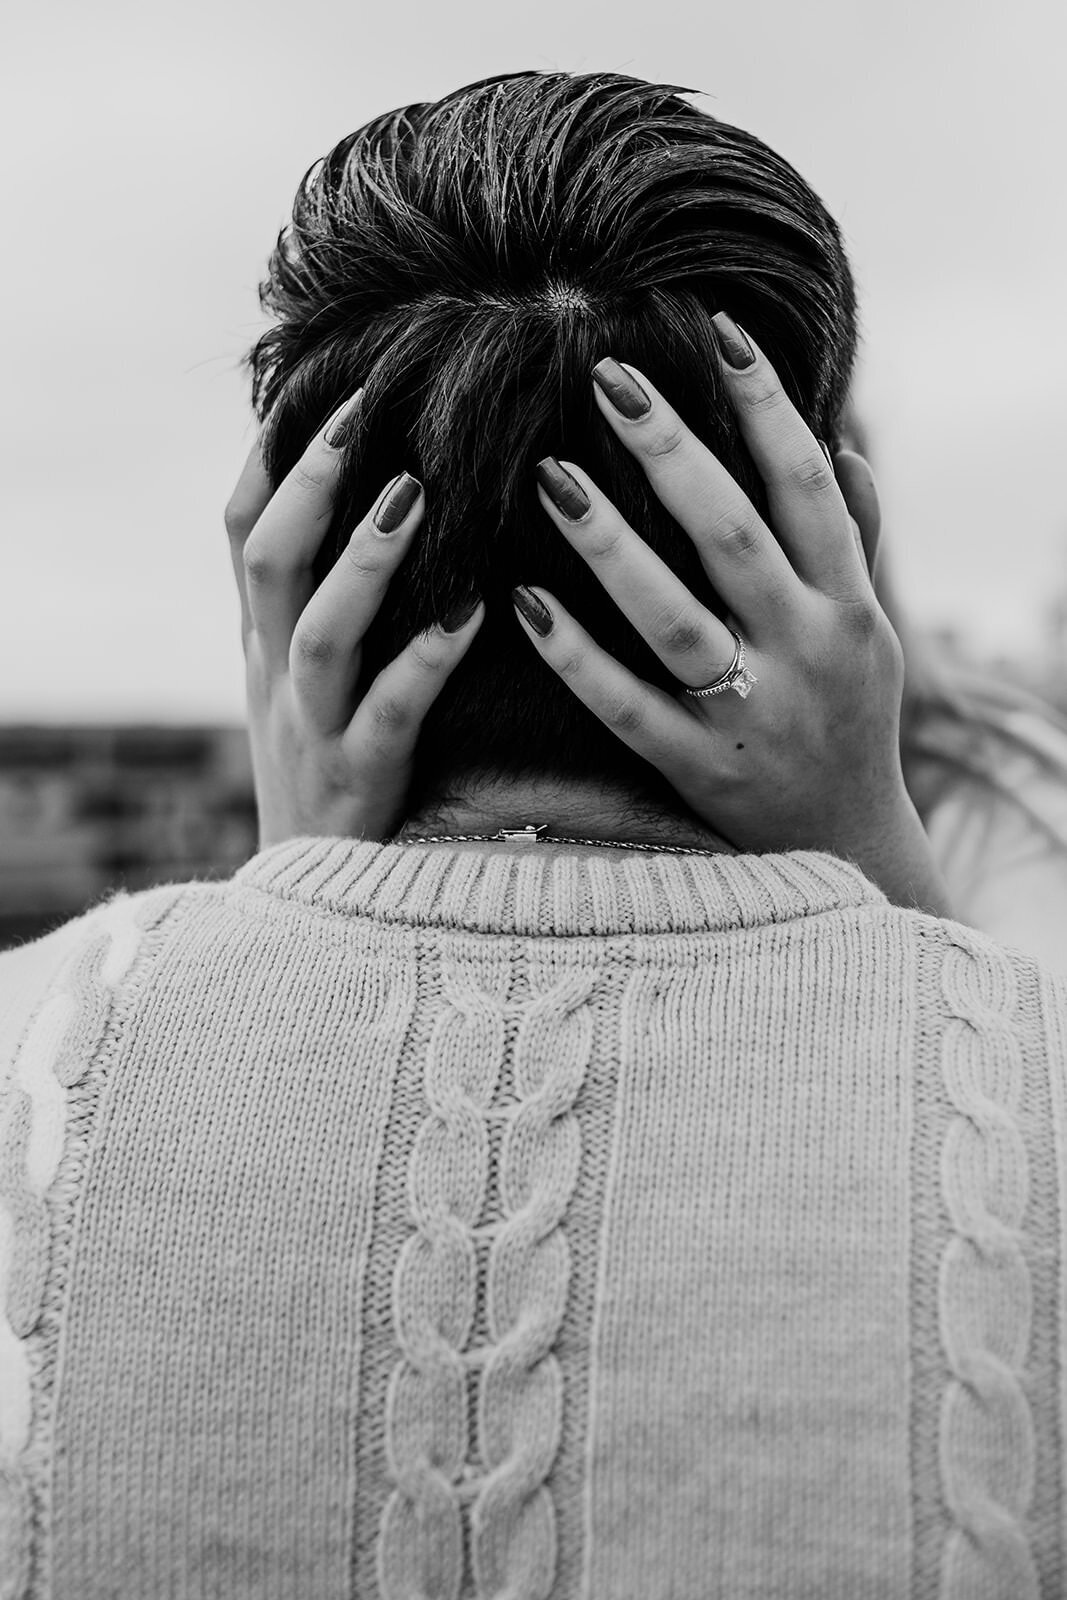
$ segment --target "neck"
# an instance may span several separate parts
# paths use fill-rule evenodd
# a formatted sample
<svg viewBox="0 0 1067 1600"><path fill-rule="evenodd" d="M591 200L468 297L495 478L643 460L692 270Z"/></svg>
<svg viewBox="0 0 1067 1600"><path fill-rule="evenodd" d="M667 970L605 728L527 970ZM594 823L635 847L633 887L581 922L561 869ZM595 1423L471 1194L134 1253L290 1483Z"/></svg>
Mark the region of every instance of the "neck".
<svg viewBox="0 0 1067 1600"><path fill-rule="evenodd" d="M577 839L635 844L654 844L734 854L734 846L694 817L662 811L640 802L624 790L588 780L523 779L493 778L462 784L440 802L407 818L395 836L398 843L415 837L473 835L486 839L503 829L520 829L529 824L548 826L540 848L560 840Z"/></svg>

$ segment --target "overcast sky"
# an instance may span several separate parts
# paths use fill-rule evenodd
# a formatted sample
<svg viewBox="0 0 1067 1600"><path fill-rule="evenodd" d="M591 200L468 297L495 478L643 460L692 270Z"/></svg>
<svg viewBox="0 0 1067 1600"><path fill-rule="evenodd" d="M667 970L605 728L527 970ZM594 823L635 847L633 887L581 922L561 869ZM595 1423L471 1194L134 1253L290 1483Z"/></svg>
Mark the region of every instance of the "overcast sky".
<svg viewBox="0 0 1067 1600"><path fill-rule="evenodd" d="M242 713L241 647L220 512L252 438L240 357L260 327L255 284L302 172L340 137L381 111L490 74L527 68L612 69L705 91L705 108L762 136L807 176L845 228L861 290L866 341L861 389L888 516L887 537L910 609L921 622L953 622L990 651L1024 652L1043 629L1052 594L1067 585L1067 506L1063 462L1067 406L1065 5L1046 0L987 6L956 0L874 6L853 0L746 0L740 3L454 0L375 7L332 0L186 0L181 6L41 1L5 23L3 178L7 230L2 414L3 582L0 586L0 719L238 719Z"/></svg>

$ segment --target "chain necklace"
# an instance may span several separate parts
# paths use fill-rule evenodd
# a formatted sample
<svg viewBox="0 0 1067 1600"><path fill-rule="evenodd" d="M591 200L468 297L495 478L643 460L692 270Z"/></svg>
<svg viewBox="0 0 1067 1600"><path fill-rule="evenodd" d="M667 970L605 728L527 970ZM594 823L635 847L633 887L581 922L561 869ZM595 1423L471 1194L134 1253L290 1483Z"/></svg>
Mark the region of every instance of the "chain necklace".
<svg viewBox="0 0 1067 1600"><path fill-rule="evenodd" d="M581 838L546 838L548 824L536 825L527 824L523 829L501 829L493 835L437 836L418 836L401 840L402 843L455 842L501 842L526 844L547 843L563 843L638 850L650 852L688 854L704 856L717 856L724 852L678 846L673 846L650 843L626 842Z"/></svg>

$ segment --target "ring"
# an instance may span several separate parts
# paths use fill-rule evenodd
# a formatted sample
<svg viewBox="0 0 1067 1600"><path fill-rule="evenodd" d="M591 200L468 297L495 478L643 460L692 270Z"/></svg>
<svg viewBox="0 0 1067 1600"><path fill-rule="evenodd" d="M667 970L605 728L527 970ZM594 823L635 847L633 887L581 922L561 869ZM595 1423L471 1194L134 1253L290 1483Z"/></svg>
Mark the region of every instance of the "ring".
<svg viewBox="0 0 1067 1600"><path fill-rule="evenodd" d="M732 688L742 699L747 698L753 685L759 681L747 666L745 647L741 638L734 630L729 630L735 642L734 656L730 666L722 676L711 683L699 688L686 688L684 692L692 697L704 697L718 695Z"/></svg>

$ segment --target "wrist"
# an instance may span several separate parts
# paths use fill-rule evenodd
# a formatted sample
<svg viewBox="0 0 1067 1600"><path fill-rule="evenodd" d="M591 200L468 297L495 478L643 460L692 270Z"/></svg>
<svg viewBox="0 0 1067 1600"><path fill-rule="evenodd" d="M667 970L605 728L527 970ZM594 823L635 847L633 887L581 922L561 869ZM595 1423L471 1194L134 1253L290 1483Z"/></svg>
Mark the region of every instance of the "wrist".
<svg viewBox="0 0 1067 1600"><path fill-rule="evenodd" d="M930 841L911 799L905 794L889 818L856 847L845 853L886 896L895 905L941 918L952 918L954 914L947 886L936 862Z"/></svg>

